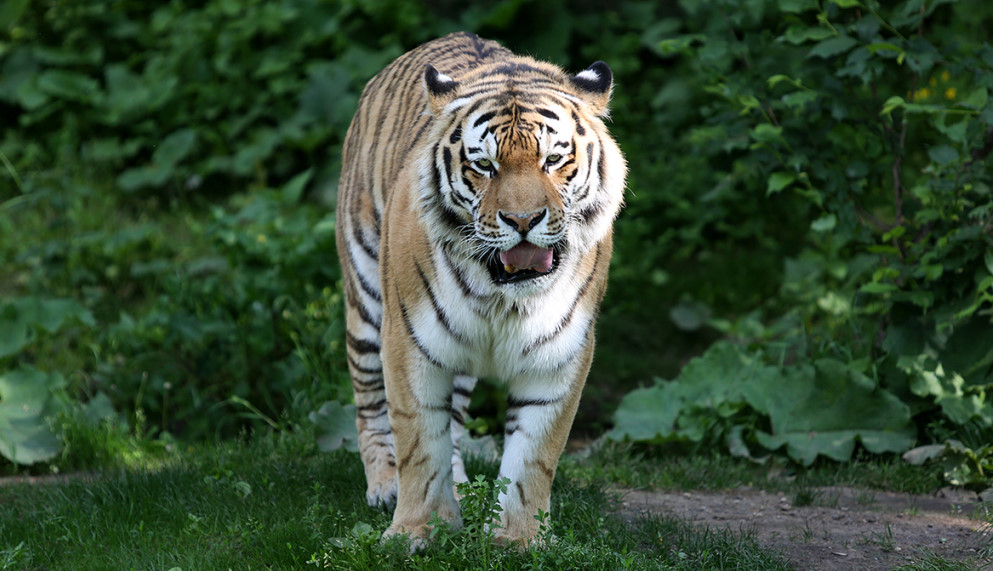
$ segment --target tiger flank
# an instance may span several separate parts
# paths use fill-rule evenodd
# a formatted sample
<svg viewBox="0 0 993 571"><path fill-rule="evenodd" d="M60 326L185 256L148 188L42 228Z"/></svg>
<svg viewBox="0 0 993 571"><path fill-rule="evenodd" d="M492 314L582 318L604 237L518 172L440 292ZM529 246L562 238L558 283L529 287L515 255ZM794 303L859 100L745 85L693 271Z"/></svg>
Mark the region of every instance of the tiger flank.
<svg viewBox="0 0 993 571"><path fill-rule="evenodd" d="M459 450L470 395L478 377L488 376L508 383L507 423L500 475L511 482L499 499L502 511L497 540L529 546L540 529L535 514L549 511L552 481L574 417L593 355L595 321L606 284L612 249L612 224L622 204L626 162L600 119L608 114L613 74L602 61L573 76L556 66L512 53L498 44L467 33L456 33L420 46L390 64L367 84L345 140L337 209L337 247L344 273L349 367L357 406L357 424L369 504L396 508L385 537L407 533L417 546L427 538L432 513L458 527L462 523L452 483L468 481Z"/></svg>

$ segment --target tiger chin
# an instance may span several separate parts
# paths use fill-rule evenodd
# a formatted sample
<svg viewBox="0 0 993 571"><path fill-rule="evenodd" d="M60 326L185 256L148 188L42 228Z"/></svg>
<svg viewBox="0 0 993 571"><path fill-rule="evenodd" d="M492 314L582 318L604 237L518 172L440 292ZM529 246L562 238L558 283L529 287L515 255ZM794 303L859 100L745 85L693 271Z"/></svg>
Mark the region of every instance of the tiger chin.
<svg viewBox="0 0 993 571"><path fill-rule="evenodd" d="M498 44L467 33L457 33L424 44L395 60L367 84L345 139L337 206L337 246L344 277L348 363L357 407L356 422L369 504L396 508L384 537L406 533L418 545L428 537L433 514L459 528L462 519L452 485L468 480L460 453L467 407L477 377L501 378L508 391L505 440L499 475L511 482L498 499L502 510L496 533L499 542L530 546L539 534L538 512L549 512L551 486L593 357L595 321L606 286L612 247L612 225L622 205L627 163L604 125L612 89L612 73L602 61L572 76L554 65L517 55Z"/></svg>

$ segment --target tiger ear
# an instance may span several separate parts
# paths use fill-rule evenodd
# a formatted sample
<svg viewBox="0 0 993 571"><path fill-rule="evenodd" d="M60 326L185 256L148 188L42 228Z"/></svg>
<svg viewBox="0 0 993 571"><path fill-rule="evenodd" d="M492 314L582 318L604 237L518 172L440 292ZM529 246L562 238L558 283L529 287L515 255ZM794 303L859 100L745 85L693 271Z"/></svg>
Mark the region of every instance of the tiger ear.
<svg viewBox="0 0 993 571"><path fill-rule="evenodd" d="M455 80L448 76L439 72L436 68L429 64L425 68L424 82L432 112L436 115L450 102L455 99L456 92L459 85Z"/></svg>
<svg viewBox="0 0 993 571"><path fill-rule="evenodd" d="M596 61L585 70L575 75L569 77L570 82L577 90L581 98L589 104L597 115L606 114L612 89L612 73L610 68L604 61Z"/></svg>

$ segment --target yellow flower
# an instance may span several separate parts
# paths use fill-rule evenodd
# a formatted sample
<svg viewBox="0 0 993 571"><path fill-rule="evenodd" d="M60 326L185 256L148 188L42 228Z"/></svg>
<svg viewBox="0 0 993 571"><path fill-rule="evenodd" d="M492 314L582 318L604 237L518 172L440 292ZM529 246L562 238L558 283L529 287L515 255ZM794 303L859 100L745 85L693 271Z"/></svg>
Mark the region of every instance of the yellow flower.
<svg viewBox="0 0 993 571"><path fill-rule="evenodd" d="M925 87L918 90L915 94L915 99L921 100L930 98L931 93L929 89Z"/></svg>
<svg viewBox="0 0 993 571"><path fill-rule="evenodd" d="M259 234L257 238L258 243L260 243L261 244L266 242L267 241L267 237L263 234Z"/></svg>
<svg viewBox="0 0 993 571"><path fill-rule="evenodd" d="M946 70L942 72L940 76L942 81L947 82L950 78L950 73Z"/></svg>
<svg viewBox="0 0 993 571"><path fill-rule="evenodd" d="M933 87L937 86L937 79L933 77L928 81L929 85Z"/></svg>
<svg viewBox="0 0 993 571"><path fill-rule="evenodd" d="M949 87L945 90L944 94L946 98L950 100L954 100L957 94L957 91L955 87Z"/></svg>

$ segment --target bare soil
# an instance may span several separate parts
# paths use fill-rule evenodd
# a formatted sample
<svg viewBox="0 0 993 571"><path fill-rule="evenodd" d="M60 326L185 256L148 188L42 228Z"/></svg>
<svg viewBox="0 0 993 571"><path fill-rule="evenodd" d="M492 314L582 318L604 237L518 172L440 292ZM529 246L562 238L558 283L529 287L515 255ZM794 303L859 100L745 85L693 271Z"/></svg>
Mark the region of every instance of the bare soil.
<svg viewBox="0 0 993 571"><path fill-rule="evenodd" d="M746 488L717 492L671 492L665 493L631 490L623 491L622 514L632 517L645 514L672 515L695 524L753 536L759 544L782 553L797 570L833 571L838 570L889 570L904 565L932 560L934 556L960 562L973 569L993 569L993 530L976 494L949 489L932 496L923 496L839 487L808 489L796 497ZM810 504L799 507L793 502Z"/></svg>

